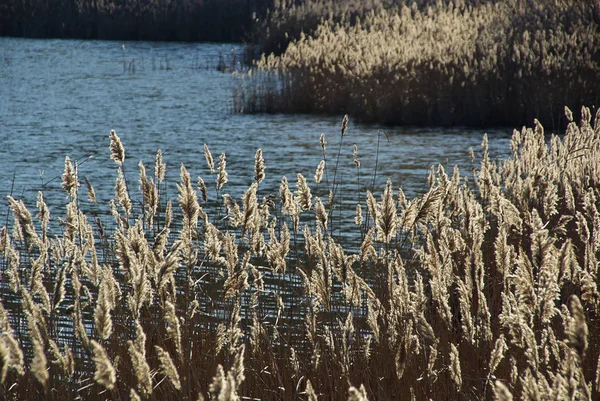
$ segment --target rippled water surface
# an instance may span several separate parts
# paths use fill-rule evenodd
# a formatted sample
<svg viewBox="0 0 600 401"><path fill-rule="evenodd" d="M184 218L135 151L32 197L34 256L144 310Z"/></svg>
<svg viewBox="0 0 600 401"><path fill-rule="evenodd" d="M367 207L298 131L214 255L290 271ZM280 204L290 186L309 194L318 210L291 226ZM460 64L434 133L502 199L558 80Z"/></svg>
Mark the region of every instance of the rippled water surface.
<svg viewBox="0 0 600 401"><path fill-rule="evenodd" d="M79 168L79 175L88 177L102 201L112 197L117 166L109 158L109 131L115 128L126 148L126 173L132 183L137 183L137 163L142 159L150 171L157 148L162 149L168 170L167 178L173 183L178 179L179 167L183 162L194 178L201 175L207 183L214 184L203 156L203 144L207 143L215 157L226 152L230 182L225 190L238 197L252 181L254 156L257 149L262 147L267 169L267 177L259 192L262 197L277 190L282 176L287 176L293 189L297 172L308 177L314 194L324 196L327 184L313 184L314 170L322 157L318 138L323 132L328 140L327 159L332 170L338 152L340 116L334 117L295 115L240 115L231 113L232 74L216 71L219 55L242 51L241 45L89 41L53 40L33 40L0 38L0 198L5 199L8 194L23 198L33 207L37 191L43 186L52 209L65 201L59 184L66 156L86 160ZM510 130L480 130L429 128L385 128L389 141L381 133L381 127L357 125L351 122L342 144L338 172L348 198L356 197L351 192L360 184L361 192L371 181L377 164L375 192L380 193L388 176L411 197L424 192L429 166L443 163L450 173L454 165L460 166L463 175L471 176L470 146L478 153L484 132L489 132L491 157L501 159L507 156ZM357 143L362 169L357 173L352 160L352 145ZM176 198L175 187L171 184L169 196Z"/></svg>

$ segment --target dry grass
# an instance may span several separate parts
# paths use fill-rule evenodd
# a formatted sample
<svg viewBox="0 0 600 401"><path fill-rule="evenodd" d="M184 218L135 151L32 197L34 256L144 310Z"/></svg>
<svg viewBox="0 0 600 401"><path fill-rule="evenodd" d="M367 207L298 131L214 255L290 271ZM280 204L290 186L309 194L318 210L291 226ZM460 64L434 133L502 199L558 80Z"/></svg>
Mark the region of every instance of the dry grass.
<svg viewBox="0 0 600 401"><path fill-rule="evenodd" d="M409 201L390 181L375 194L363 194L355 235L363 240L360 249L351 249L331 234L331 208L343 206L311 195L308 181L298 173L295 192L283 177L279 199L268 198L260 186L269 166L258 151L253 162L256 177L240 200L221 194L227 191L225 154L216 165L205 147L212 178L197 180L181 165L178 200L166 200L156 185L163 181L165 166L159 151L152 178L140 162L140 194L124 182L122 167L126 152L115 132L110 145L116 176L115 200L110 205L115 227L107 243L82 209L88 201L81 197L78 172L67 158L62 183L69 202L61 217L63 232L49 232L50 213L40 193L35 217L20 200L8 199L15 220L1 231L0 398L8 400L176 400L303 399L307 400L488 399L598 399L600 339L598 259L600 255L600 117L583 108L579 124L570 119L564 138L545 135L541 124L512 133L512 156L501 164L491 163L484 137L479 169L471 180L464 179L457 169L449 177L442 166L433 171L427 193ZM335 181L316 183L334 192ZM323 160L328 159L326 143L322 140Z"/></svg>
<svg viewBox="0 0 600 401"><path fill-rule="evenodd" d="M235 109L246 112L288 112L350 114L356 119L391 124L470 125L481 126L530 124L536 116L556 129L566 124L556 119L565 103L576 110L585 104L598 104L600 64L600 3L574 0L540 2L532 0L464 1L425 1L409 4L403 1L344 1L309 0L292 4L282 5L273 11L277 16L264 23L262 39L278 43L279 53L263 55L251 76L239 75L239 88L234 94ZM287 24L302 27L303 32L294 32Z"/></svg>

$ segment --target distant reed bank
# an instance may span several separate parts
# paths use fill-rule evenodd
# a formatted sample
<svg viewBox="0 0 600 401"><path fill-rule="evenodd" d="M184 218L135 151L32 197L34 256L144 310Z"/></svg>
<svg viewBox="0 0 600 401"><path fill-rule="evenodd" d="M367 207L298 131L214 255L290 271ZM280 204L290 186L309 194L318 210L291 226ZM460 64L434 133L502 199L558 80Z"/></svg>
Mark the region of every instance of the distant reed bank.
<svg viewBox="0 0 600 401"><path fill-rule="evenodd" d="M263 22L262 36L256 40L275 53L262 55L252 76L240 76L237 109L256 112L347 113L363 121L390 124L495 126L502 125L520 126L531 123L535 117L547 122L551 128L564 126L563 104L579 109L583 104L598 105L600 98L600 3L594 1L560 0L545 2L530 0L466 1L430 1L406 2L382 1L360 2L347 0L343 2L325 1L308 1L293 5L283 5L271 11Z"/></svg>
<svg viewBox="0 0 600 401"><path fill-rule="evenodd" d="M153 0L148 1L126 0L76 0L72 1L52 0L7 0L0 5L0 36L19 36L37 38L70 38L116 40L185 41L241 42L251 29L254 14L262 12L271 2L267 0L219 0L185 1Z"/></svg>

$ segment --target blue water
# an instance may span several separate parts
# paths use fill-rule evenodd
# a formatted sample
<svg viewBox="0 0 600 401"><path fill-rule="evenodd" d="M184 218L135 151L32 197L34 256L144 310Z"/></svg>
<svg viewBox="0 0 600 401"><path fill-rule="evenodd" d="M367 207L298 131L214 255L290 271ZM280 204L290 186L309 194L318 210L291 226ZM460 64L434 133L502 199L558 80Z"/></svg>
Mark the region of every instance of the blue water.
<svg viewBox="0 0 600 401"><path fill-rule="evenodd" d="M109 131L115 128L126 149L125 170L132 187L137 192L137 162L143 160L150 174L157 149L162 149L167 166L169 196L176 200L175 182L178 178L180 164L184 163L194 179L201 175L210 187L214 187L214 176L210 176L203 154L203 143L208 144L215 158L221 153L226 153L230 181L222 191L238 198L252 181L255 151L262 147L266 166L266 178L259 191L260 197L277 192L282 176L287 176L293 191L297 172L308 178L313 194L327 196L326 184L313 184L315 169L322 157L318 136L324 132L329 143L327 154L331 179L340 141L339 128L342 116L270 115L242 115L232 113L232 88L235 82L230 72L219 72L216 68L221 54L228 59L243 50L240 44L122 42L0 38L0 198L5 205L7 194L23 199L33 208L38 190L43 189L53 212L66 201L59 184L65 156L86 161L78 169L80 176L87 176L94 186L101 204L113 196L116 165L109 157ZM337 176L350 202L372 182L376 164L377 170L374 191L380 194L387 177L391 178L395 187L402 187L409 198L424 192L430 166L442 163L450 174L454 165L460 166L462 175L471 176L473 166L469 157L470 146L478 153L484 132L489 133L491 157L500 160L508 155L510 130L487 130L431 128L385 128L351 123L343 140ZM362 170L358 174L353 162L352 147L355 142L358 146ZM239 64L232 62L231 69L241 68ZM389 141L381 133L383 129L388 135Z"/></svg>

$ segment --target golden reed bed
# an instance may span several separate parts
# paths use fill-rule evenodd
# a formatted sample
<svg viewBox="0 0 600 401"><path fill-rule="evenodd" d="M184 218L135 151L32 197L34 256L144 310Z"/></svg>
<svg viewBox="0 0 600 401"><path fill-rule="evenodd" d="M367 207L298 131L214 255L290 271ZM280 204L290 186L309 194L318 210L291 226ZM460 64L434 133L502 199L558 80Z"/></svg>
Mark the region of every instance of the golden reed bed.
<svg viewBox="0 0 600 401"><path fill-rule="evenodd" d="M211 176L196 179L181 165L178 199L164 199L165 164L160 150L150 173L140 161L138 183L126 182L124 171L125 150L114 130L110 136L110 154L116 165L115 198L107 205L96 205L112 213L111 230L86 211L96 198L89 182L86 195L81 185L78 168L67 156L61 183L69 200L64 211L49 211L40 192L34 212L17 199L8 198L15 220L1 231L0 399L7 400L348 400L491 400L598 399L600 395L600 345L598 269L600 242L600 116L583 107L579 124L566 108L567 129L564 136L546 135L540 123L513 133L510 158L501 163L490 162L484 137L475 175L464 177L456 168L450 176L442 166L432 168L427 193L410 201L391 181L374 193L367 191L352 223L362 245L353 251L332 234L336 204L335 152L332 156L324 136L321 140L324 161L316 168L315 183L298 173L294 183L282 178L279 197L269 197L260 188L268 168L259 149L254 160L255 178L241 199L233 199L227 192L226 154L214 160L207 145L204 150ZM310 187L329 186L329 199L312 197ZM50 229L52 220L61 222L62 232ZM338 140L347 133L348 122L345 118ZM324 171L332 181L322 181Z"/></svg>

